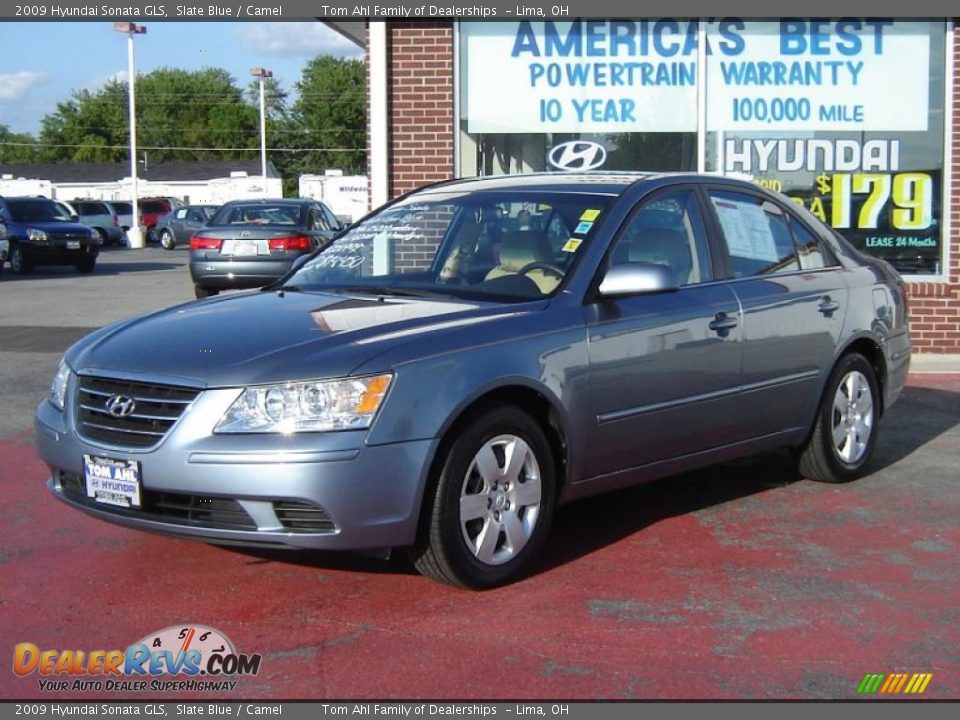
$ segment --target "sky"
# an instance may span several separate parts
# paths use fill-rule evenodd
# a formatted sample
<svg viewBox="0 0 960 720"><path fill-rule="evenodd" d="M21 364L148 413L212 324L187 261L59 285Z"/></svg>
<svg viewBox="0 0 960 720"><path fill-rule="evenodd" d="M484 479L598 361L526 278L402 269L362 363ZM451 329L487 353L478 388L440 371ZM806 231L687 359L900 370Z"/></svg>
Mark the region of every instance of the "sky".
<svg viewBox="0 0 960 720"><path fill-rule="evenodd" d="M69 99L74 89L95 90L117 74L127 79L127 35L113 31L111 22L48 22L40 23L0 22L0 125L7 125L11 131L38 134L42 117L55 110L57 103ZM276 79L291 93L305 63L317 55L361 57L361 49L320 22L295 23L291 22L146 22L147 34L135 36L136 69L139 74L164 66L193 70L205 67L222 67L233 75L239 87L245 87L252 79L248 73L251 67L264 67L273 71Z"/></svg>

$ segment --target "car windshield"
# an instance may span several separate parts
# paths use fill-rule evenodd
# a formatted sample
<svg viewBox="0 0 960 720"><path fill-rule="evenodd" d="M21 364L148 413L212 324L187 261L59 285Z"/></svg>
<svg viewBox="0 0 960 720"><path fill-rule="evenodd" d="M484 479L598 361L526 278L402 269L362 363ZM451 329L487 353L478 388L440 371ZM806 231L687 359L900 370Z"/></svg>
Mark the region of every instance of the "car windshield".
<svg viewBox="0 0 960 720"><path fill-rule="evenodd" d="M203 215L204 220L209 221L210 217L211 219L217 211L218 207L202 207L200 209Z"/></svg>
<svg viewBox="0 0 960 720"><path fill-rule="evenodd" d="M554 293L587 244L613 198L607 195L521 190L471 193L435 192L403 200L349 229L286 280L285 286L303 290L362 292L403 295L431 294L516 301L540 298Z"/></svg>
<svg viewBox="0 0 960 720"><path fill-rule="evenodd" d="M71 222L71 217L69 211L61 205L49 201L19 200L8 199L6 202L11 216L14 221L21 222Z"/></svg>
<svg viewBox="0 0 960 720"><path fill-rule="evenodd" d="M259 203L224 206L210 224L215 225L286 225L295 226L300 224L301 205Z"/></svg>

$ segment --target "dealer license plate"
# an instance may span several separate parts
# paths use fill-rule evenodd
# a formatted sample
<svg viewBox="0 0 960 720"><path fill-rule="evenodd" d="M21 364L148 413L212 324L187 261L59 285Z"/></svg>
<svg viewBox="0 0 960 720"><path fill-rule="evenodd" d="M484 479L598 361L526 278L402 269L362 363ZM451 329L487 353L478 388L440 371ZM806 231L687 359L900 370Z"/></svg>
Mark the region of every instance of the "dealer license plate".
<svg viewBox="0 0 960 720"><path fill-rule="evenodd" d="M80 240L66 240L66 248L71 250L75 250L80 248Z"/></svg>
<svg viewBox="0 0 960 720"><path fill-rule="evenodd" d="M220 251L221 255L226 256L245 257L269 254L269 249L266 242L262 241L248 240L236 240L234 241L224 241Z"/></svg>
<svg viewBox="0 0 960 720"><path fill-rule="evenodd" d="M100 503L129 508L138 508L142 507L141 494L140 463L132 460L124 460L84 454L84 471L87 496Z"/></svg>

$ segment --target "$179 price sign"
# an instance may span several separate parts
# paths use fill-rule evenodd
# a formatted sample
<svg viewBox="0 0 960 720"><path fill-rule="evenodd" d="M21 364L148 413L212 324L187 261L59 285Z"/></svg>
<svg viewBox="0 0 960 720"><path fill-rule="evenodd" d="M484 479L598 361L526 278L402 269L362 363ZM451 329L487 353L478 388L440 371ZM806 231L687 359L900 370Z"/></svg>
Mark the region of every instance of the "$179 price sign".
<svg viewBox="0 0 960 720"><path fill-rule="evenodd" d="M933 224L934 181L930 174L915 172L893 173L821 173L816 179L816 196L810 200L809 209L822 220L827 221L836 229L878 229L884 219L883 226L904 231L925 230ZM883 212L892 201L892 206L887 213Z"/></svg>

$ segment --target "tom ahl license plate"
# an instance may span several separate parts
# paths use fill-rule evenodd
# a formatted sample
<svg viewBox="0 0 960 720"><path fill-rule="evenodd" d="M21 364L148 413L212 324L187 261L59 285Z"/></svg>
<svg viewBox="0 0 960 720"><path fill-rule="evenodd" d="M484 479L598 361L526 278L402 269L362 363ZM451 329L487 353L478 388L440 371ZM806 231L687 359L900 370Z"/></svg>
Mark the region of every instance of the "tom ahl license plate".
<svg viewBox="0 0 960 720"><path fill-rule="evenodd" d="M87 496L100 503L129 508L138 508L142 507L141 496L140 462L131 460L124 460L84 454L84 471Z"/></svg>

